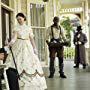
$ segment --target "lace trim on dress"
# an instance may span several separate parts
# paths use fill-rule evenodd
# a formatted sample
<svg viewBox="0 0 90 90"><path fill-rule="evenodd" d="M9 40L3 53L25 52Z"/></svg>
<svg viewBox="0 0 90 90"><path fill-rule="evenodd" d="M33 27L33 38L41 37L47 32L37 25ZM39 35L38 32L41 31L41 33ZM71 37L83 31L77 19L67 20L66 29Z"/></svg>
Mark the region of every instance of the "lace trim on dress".
<svg viewBox="0 0 90 90"><path fill-rule="evenodd" d="M20 77L24 76L22 75L25 74L27 76L32 77L36 77L34 76L39 75L41 77L46 76L44 74L40 74L36 69L36 72L33 74L29 74L25 72L20 74Z"/></svg>

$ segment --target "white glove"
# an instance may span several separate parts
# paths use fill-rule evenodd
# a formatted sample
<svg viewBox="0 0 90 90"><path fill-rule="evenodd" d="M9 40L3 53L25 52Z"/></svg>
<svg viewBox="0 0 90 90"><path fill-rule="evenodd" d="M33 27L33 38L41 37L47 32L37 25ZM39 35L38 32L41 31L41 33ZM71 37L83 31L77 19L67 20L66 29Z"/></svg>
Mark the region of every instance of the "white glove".
<svg viewBox="0 0 90 90"><path fill-rule="evenodd" d="M77 42L75 42L75 45L77 45Z"/></svg>
<svg viewBox="0 0 90 90"><path fill-rule="evenodd" d="M58 43L54 40L53 42L56 43Z"/></svg>
<svg viewBox="0 0 90 90"><path fill-rule="evenodd" d="M80 46L82 44L79 40L78 43Z"/></svg>
<svg viewBox="0 0 90 90"><path fill-rule="evenodd" d="M34 52L37 56L38 54L38 53L37 49L34 49Z"/></svg>
<svg viewBox="0 0 90 90"><path fill-rule="evenodd" d="M9 51L10 53L9 47L10 46L4 46L4 48L8 55Z"/></svg>

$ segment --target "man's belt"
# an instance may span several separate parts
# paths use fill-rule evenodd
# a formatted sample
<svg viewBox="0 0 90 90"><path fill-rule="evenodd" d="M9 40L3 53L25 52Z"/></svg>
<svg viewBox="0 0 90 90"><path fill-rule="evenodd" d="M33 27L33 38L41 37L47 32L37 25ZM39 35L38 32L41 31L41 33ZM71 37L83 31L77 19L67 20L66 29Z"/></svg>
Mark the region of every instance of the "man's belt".
<svg viewBox="0 0 90 90"><path fill-rule="evenodd" d="M55 43L51 42L47 45L50 47L57 48L61 46L68 46L70 44L67 42L59 42Z"/></svg>

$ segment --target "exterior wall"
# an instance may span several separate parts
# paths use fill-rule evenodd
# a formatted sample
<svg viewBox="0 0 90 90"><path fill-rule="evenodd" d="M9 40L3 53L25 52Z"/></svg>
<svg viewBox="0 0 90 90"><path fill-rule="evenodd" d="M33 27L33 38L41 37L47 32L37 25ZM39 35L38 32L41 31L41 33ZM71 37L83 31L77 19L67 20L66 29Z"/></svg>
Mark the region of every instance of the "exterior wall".
<svg viewBox="0 0 90 90"><path fill-rule="evenodd" d="M1 0L0 1L0 13L1 13L1 6L2 7L6 9L11 12L11 22L10 20L11 24L11 30L12 28L12 27L14 23L13 24L14 20L14 16L13 18L14 14L14 0L10 0L10 6L4 5L6 4L1 3ZM1 21L2 17L1 14L0 14L0 47L2 47L2 22L1 24L2 19Z"/></svg>
<svg viewBox="0 0 90 90"><path fill-rule="evenodd" d="M49 26L53 23L52 22L54 15L54 14L53 1L54 0L49 0L49 2L47 4L47 9L46 7L47 11L47 15L46 18L47 26Z"/></svg>
<svg viewBox="0 0 90 90"><path fill-rule="evenodd" d="M2 3L1 3L1 0L0 0L0 13L1 13L1 7L3 7L10 11L10 14L11 14L11 21L10 21L11 23L10 24L11 24L11 31L13 31L14 26L17 24L17 21L16 21L16 15L18 12L21 12L21 8L23 8L23 7L21 7L21 1L22 1L22 3L26 3L24 1L26 1L26 0L9 0L11 2L9 3L10 5L8 6ZM2 17L1 14L0 14L0 47L2 47L2 23L1 22ZM25 10L23 10L25 12ZM24 7L25 7L25 6Z"/></svg>
<svg viewBox="0 0 90 90"><path fill-rule="evenodd" d="M21 0L21 11L26 14L26 15L28 19L27 18L27 22L30 26L30 3L41 4L45 4L46 6L45 10L46 12L46 26L48 26L52 23L52 19L54 15L53 14L53 0L49 0L49 2L44 2L41 0ZM24 7L24 8L23 9L23 7ZM48 21L47 22L47 20L48 20Z"/></svg>
<svg viewBox="0 0 90 90"><path fill-rule="evenodd" d="M22 13L27 14L27 0L20 0L21 2L21 12L24 12Z"/></svg>
<svg viewBox="0 0 90 90"><path fill-rule="evenodd" d="M89 47L90 45L90 0L88 4L89 8L89 13L88 11L89 19L88 25L89 27ZM90 46L88 50L88 55L89 63L90 65Z"/></svg>
<svg viewBox="0 0 90 90"><path fill-rule="evenodd" d="M1 21L0 24L0 48L2 45L1 41L2 43L2 34L1 27L2 29L1 25ZM1 0L0 1L0 13L1 11ZM0 16L0 22L1 20L1 14Z"/></svg>
<svg viewBox="0 0 90 90"><path fill-rule="evenodd" d="M59 11L61 7L60 3L61 5L60 0L50 0L47 2L43 2L43 0L21 0L21 12L25 13L27 16L28 20L31 20L29 19L30 17L30 10L29 12L30 3L43 4L47 5L46 6L46 25L47 27L51 25L52 23L53 17L57 15L58 15L58 9ZM30 21L26 21L28 22L29 25L30 23ZM48 20L48 21L47 22L47 20Z"/></svg>

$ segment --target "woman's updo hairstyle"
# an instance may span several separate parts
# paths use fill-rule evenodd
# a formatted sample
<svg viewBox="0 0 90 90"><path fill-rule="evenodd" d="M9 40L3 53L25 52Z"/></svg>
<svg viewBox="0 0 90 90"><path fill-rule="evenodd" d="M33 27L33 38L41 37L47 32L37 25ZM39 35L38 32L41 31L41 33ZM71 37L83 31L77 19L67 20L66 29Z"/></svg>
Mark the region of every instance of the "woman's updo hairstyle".
<svg viewBox="0 0 90 90"><path fill-rule="evenodd" d="M18 13L16 16L16 18L19 16L25 19L23 20L26 21L26 16L22 13Z"/></svg>

